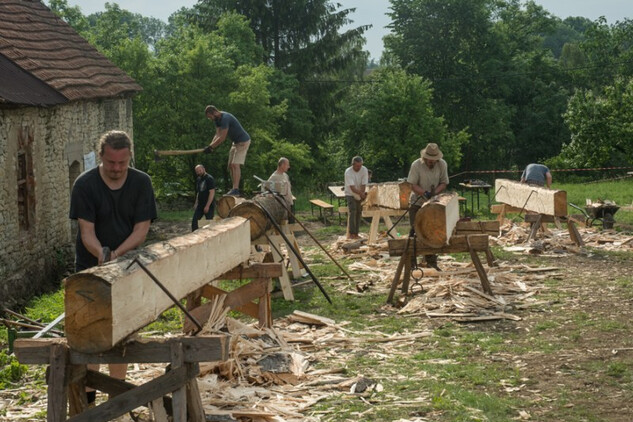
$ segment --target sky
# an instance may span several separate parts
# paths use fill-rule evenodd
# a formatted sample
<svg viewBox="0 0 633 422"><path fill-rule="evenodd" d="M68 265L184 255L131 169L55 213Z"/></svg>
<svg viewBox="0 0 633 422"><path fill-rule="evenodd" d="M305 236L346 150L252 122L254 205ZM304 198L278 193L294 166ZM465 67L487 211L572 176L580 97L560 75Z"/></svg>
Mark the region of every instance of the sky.
<svg viewBox="0 0 633 422"><path fill-rule="evenodd" d="M541 5L553 15L563 18L570 16L581 16L594 20L601 16L605 17L609 24L627 18L633 18L633 1L629 0L536 0L536 3ZM372 59L379 61L383 46L382 37L390 31L386 27L391 21L386 14L389 10L390 0L333 0L341 4L343 8L356 8L355 12L349 15L354 22L351 26L373 25L365 34L367 42L365 47L370 53ZM151 16L166 21L171 14L182 7L192 7L198 0L108 0L112 3L118 3L121 8L147 16ZM67 0L71 6L79 6L84 15L104 10L105 0Z"/></svg>

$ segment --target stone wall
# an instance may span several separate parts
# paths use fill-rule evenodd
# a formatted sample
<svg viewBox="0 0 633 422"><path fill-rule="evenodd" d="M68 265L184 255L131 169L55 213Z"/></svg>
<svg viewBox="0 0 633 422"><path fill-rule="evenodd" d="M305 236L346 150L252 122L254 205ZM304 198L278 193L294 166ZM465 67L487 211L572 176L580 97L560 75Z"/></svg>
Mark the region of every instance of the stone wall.
<svg viewBox="0 0 633 422"><path fill-rule="evenodd" d="M84 155L94 151L98 163L97 143L99 138L105 131L113 129L125 130L132 136L132 102L130 98L85 102L78 102L50 108L27 107L12 109L0 109L0 305L15 306L23 303L32 296L59 286L61 276L73 259L74 240L68 215L71 188L75 179L84 169ZM31 194L30 201L26 206L31 214L27 225L21 215L19 201L18 181L24 161L31 170L27 184ZM26 151L26 157L19 151Z"/></svg>

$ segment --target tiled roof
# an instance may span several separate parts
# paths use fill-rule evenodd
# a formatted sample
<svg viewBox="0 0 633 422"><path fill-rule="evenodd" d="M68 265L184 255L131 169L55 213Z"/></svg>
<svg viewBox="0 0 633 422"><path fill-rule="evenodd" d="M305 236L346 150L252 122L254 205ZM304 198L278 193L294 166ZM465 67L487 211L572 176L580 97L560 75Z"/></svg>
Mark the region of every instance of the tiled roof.
<svg viewBox="0 0 633 422"><path fill-rule="evenodd" d="M70 101L113 97L136 92L142 89L135 81L100 53L67 24L57 17L54 13L38 0L0 0L0 53L20 68L51 87ZM5 84L12 84L15 80L8 78L11 74L0 73L0 93ZM15 102L8 98L4 98L5 102ZM27 100L27 104L39 102Z"/></svg>

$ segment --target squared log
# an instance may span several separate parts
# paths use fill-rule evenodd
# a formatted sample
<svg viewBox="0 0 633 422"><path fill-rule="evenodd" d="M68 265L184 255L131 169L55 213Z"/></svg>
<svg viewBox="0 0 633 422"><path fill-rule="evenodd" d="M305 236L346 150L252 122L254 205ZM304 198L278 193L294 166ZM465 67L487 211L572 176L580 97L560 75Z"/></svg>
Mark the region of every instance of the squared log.
<svg viewBox="0 0 633 422"><path fill-rule="evenodd" d="M77 273L65 279L65 299L66 317L65 328L69 346L75 350L86 353L104 352L112 348L131 334L157 319L160 314L175 304L137 264L128 268L131 258L137 257L174 297L180 300L222 274L248 260L250 253L250 224L242 217L233 217L210 224L192 233L147 246L124 256L118 260Z"/></svg>
<svg viewBox="0 0 633 422"><path fill-rule="evenodd" d="M543 187L533 186L515 181L504 179L496 179L495 183L496 201L524 210L546 215L555 216L567 216L567 200L566 191L548 189Z"/></svg>
<svg viewBox="0 0 633 422"><path fill-rule="evenodd" d="M409 205L409 197L411 193L411 184L403 180L403 182L389 182L374 184L369 187L364 205L366 207L380 207L394 209L407 209Z"/></svg>
<svg viewBox="0 0 633 422"><path fill-rule="evenodd" d="M458 194L453 192L439 194L426 201L417 212L415 216L414 226L416 234L420 240L432 247L439 248L448 244L459 219L459 207Z"/></svg>

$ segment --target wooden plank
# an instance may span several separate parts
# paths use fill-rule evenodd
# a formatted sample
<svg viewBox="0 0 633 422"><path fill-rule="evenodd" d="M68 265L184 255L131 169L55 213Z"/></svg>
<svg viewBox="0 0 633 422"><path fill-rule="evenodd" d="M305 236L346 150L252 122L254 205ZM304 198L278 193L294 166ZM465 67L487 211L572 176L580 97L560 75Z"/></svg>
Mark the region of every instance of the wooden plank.
<svg viewBox="0 0 633 422"><path fill-rule="evenodd" d="M68 422L85 422L104 421L113 419L125 414L138 407L146 405L156 399L174 391L183 385L189 380L196 377L199 373L198 366L194 364L191 364L172 370L142 385L138 386L80 414L68 419Z"/></svg>
<svg viewBox="0 0 633 422"><path fill-rule="evenodd" d="M172 394L172 416L174 422L186 422L187 418L187 406L186 387L186 383L183 383L180 387L174 390ZM184 367L184 355L183 348L181 343L171 343L171 358L170 371L177 370Z"/></svg>
<svg viewBox="0 0 633 422"><path fill-rule="evenodd" d="M459 209L458 194L453 192L436 195L430 200L424 203L415 215L415 219L414 226L417 237L432 247L438 248L448 244L458 220L459 220Z"/></svg>
<svg viewBox="0 0 633 422"><path fill-rule="evenodd" d="M62 422L66 420L67 410L67 399L66 380L68 357L68 348L62 344L56 344L49 349L49 361L50 363L47 380L48 384L47 421L52 422Z"/></svg>
<svg viewBox="0 0 633 422"><path fill-rule="evenodd" d="M495 183L496 201L515 207L540 214L555 216L563 216L567 215L567 198L566 191L549 189L542 187L532 186L515 181L504 179L496 179Z"/></svg>
<svg viewBox="0 0 633 422"><path fill-rule="evenodd" d="M323 201L324 200L316 199L312 199L308 201L310 202L310 203L318 207L325 209L333 209L334 207L333 205Z"/></svg>
<svg viewBox="0 0 633 422"><path fill-rule="evenodd" d="M250 316L255 318L259 317L259 306L251 301L255 299L265 300L269 287L269 279L256 279L230 292L227 292L210 284L202 288L202 294L205 298L210 299L217 295L225 295L224 305L232 310L237 310ZM190 311L192 314L203 326L210 317L213 306L213 302L208 302L203 305ZM188 318L183 325L183 331L188 332L194 329L194 325Z"/></svg>
<svg viewBox="0 0 633 422"><path fill-rule="evenodd" d="M229 344L228 337L224 335L206 335L194 337L186 336L174 338L156 338L138 339L116 347L109 351L97 354L87 354L70 350L70 364L109 363L161 363L170 361L170 344L176 342L182 342L185 350L185 362L203 362L222 361L229 358ZM48 364L50 359L50 349L57 344L65 345L65 339L17 339L14 343L14 352L21 364Z"/></svg>
<svg viewBox="0 0 633 422"><path fill-rule="evenodd" d="M522 211L522 208L521 208L510 206L506 204L494 204L492 205L491 206L491 213L493 214L510 213L518 213Z"/></svg>
<svg viewBox="0 0 633 422"><path fill-rule="evenodd" d="M527 222L532 223L536 223L538 220L542 223L555 223L558 217L550 216L551 215L533 214L526 214L524 217L524 221Z"/></svg>
<svg viewBox="0 0 633 422"><path fill-rule="evenodd" d="M281 264L277 263L255 263L248 266L241 265L217 277L216 280L234 280L258 278L273 278L280 277L282 273Z"/></svg>
<svg viewBox="0 0 633 422"><path fill-rule="evenodd" d="M397 217L407 213L407 210L400 210L384 208L363 208L362 213L362 217Z"/></svg>
<svg viewBox="0 0 633 422"><path fill-rule="evenodd" d="M314 325L320 325L318 326L327 325L334 325L335 321L329 318L297 310L294 310L293 313L288 316L289 319L293 321L298 322Z"/></svg>
<svg viewBox="0 0 633 422"><path fill-rule="evenodd" d="M189 422L205 422L206 420L205 413L200 394L197 381L197 377L188 381L186 386L187 413Z"/></svg>
<svg viewBox="0 0 633 422"><path fill-rule="evenodd" d="M500 222L496 220L487 220L485 221L458 221L456 225L454 235L484 234L487 234L491 236L498 237L500 233Z"/></svg>
<svg viewBox="0 0 633 422"><path fill-rule="evenodd" d="M137 385L126 381L113 378L103 373L93 370L87 370L85 380L85 384L89 387L107 394L111 397L115 397L135 389ZM146 404L142 404L141 406L146 406L148 405L154 409L154 404L161 403L162 410L171 413L172 409L172 402L171 397L163 396L154 399ZM159 409L158 413L162 413Z"/></svg>
<svg viewBox="0 0 633 422"><path fill-rule="evenodd" d="M85 378L87 370L85 365L70 365L70 376L68 380L68 390L69 412L69 416L73 416L86 410L88 407L86 391Z"/></svg>
<svg viewBox="0 0 633 422"><path fill-rule="evenodd" d="M472 247L470 243L470 236L467 237L467 242L469 245L469 252L471 256L472 261L476 269L480 279L484 292L491 296L493 295L490 284L485 271L477 253Z"/></svg>
<svg viewBox="0 0 633 422"><path fill-rule="evenodd" d="M66 335L71 349L87 353L103 352L109 350L128 336L153 321L164 311L174 305L171 300L137 264L127 269L131 259L121 259L77 273L65 279ZM182 299L218 276L246 261L250 255L250 227L248 221L238 217L214 222L192 233L148 246L134 253L174 297Z"/></svg>
<svg viewBox="0 0 633 422"><path fill-rule="evenodd" d="M468 244L464 235L451 237L449 245L444 246L440 248L433 248L419 239L418 240L415 248L417 255L450 253L469 252ZM478 234L474 235L467 235L470 239L470 243L475 251L484 251L489 247L488 244L489 236L485 234ZM390 256L401 256L406 246L407 238L403 239L391 239L388 241L389 247L389 252ZM408 247L412 252L413 246L412 244Z"/></svg>
<svg viewBox="0 0 633 422"><path fill-rule="evenodd" d="M572 240L578 246L584 246L584 242L582 238L573 221L569 219L567 223L568 227L568 231Z"/></svg>
<svg viewBox="0 0 633 422"><path fill-rule="evenodd" d="M374 206L401 210L408 209L409 205L409 198L412 190L410 183L405 181L403 182L388 182L372 184L369 188L365 202L365 206L370 207Z"/></svg>

